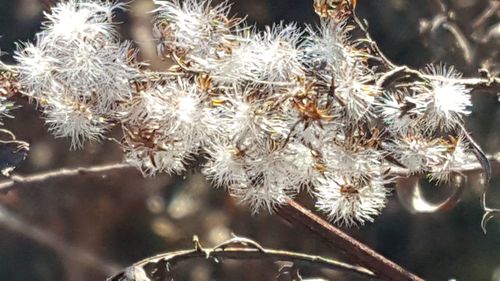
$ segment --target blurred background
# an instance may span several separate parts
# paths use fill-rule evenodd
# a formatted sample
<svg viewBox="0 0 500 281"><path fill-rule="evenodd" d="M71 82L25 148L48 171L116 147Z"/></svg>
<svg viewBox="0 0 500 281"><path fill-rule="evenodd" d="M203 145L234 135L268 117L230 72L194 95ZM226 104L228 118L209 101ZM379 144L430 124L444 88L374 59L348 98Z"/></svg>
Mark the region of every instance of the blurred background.
<svg viewBox="0 0 500 281"><path fill-rule="evenodd" d="M285 222L277 216L262 214L252 216L246 206L239 206L224 190L212 188L201 175L193 172L181 177L160 176L145 179L135 169L112 171L101 177L82 176L48 183L0 195L0 280L11 281L69 280L74 281L104 280L118 270L139 260L158 253L193 247L192 238L196 233L204 246L212 246L231 237L231 233L254 239L264 246L333 257L346 261L346 257L314 236ZM387 207L374 223L346 231L392 260L427 280L500 280L500 218L488 223L488 234L483 234L480 225L482 214L480 196L484 189L478 176L471 175L467 179L461 201L452 209L439 213L411 214L406 200L399 200L397 195L392 196ZM369 21L371 33L382 49L394 62L420 68L431 62L443 62L454 65L467 76L477 76L478 68L487 68L494 76L500 69L500 11L498 2L485 0L452 0L448 1L420 0L358 0L357 13ZM30 156L15 172L28 174L66 167L74 167L121 162L121 149L114 143L89 144L83 151L69 151L69 141L55 138L48 133L34 105L20 99L15 101L23 107L14 111L15 119L5 121L5 126L31 145ZM50 0L0 0L0 48L4 53L2 60L9 63L17 41L33 40ZM267 261L247 262L188 262L179 264L174 271L174 280L275 280L280 266ZM280 21L313 24L319 21L312 8L312 0L229 0L233 5L233 14L248 15L248 21L261 27ZM500 152L499 130L500 116L498 96L474 91L472 112L465 125L488 154ZM152 0L131 0L129 12L117 15L117 21L125 23L120 27L125 38L132 39L143 48L142 57L153 58L153 67L161 67L161 61L154 57L154 48L151 42L151 20L145 12L154 8ZM302 277L320 277L329 280L363 280L342 272L323 271L304 269ZM487 204L500 207L500 168L495 164ZM465 41L460 45L442 28L443 19L454 25ZM425 194L435 201L451 187L428 187ZM302 203L311 206L304 197Z"/></svg>

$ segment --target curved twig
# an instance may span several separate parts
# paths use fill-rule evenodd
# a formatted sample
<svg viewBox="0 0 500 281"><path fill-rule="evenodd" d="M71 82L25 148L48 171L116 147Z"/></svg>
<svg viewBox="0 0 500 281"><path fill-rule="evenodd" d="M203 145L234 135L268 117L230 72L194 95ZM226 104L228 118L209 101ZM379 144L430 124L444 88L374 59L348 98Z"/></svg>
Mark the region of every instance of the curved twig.
<svg viewBox="0 0 500 281"><path fill-rule="evenodd" d="M291 262L297 265L306 266L311 266L351 272L365 277L372 278L376 277L371 271L365 268L345 263L332 259L319 256L288 251L264 248L256 242L248 238L236 237L224 242L213 248L203 248L195 236L195 245L194 249L188 250L184 250L161 254L153 257L147 258L129 267L123 271L108 279L110 281L138 280L137 275L144 276L153 280L160 276L166 276L168 271L178 263L184 261L195 259L212 259L216 261L220 261L226 259L240 260L263 259L269 259L275 261L282 261Z"/></svg>
<svg viewBox="0 0 500 281"><path fill-rule="evenodd" d="M492 219L496 217L500 217L500 209L496 209L488 207L486 203L486 193L485 191L482 195L481 202L482 207L484 211L484 213L481 222L481 228L486 235L487 231L486 226L488 222Z"/></svg>

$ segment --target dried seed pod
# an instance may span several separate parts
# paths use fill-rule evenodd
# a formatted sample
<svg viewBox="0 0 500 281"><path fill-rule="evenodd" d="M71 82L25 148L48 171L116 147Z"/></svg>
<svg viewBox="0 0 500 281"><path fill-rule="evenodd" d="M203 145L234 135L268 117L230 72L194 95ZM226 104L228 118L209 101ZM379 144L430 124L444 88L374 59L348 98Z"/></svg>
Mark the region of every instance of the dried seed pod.
<svg viewBox="0 0 500 281"><path fill-rule="evenodd" d="M315 11L320 17L325 18L344 19L352 14L353 9L356 7L357 0L314 0L314 7Z"/></svg>

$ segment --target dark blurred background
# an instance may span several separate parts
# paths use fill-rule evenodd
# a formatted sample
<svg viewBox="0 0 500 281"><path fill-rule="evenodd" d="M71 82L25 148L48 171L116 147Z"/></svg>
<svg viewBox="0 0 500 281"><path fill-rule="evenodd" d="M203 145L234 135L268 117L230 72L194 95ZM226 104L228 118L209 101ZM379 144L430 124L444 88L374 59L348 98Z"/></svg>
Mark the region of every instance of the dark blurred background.
<svg viewBox="0 0 500 281"><path fill-rule="evenodd" d="M0 280L11 281L69 280L74 281L104 280L118 269L146 257L163 252L193 247L192 236L197 233L203 245L212 246L231 237L231 233L254 239L266 247L300 251L348 260L334 248L329 247L316 237L283 221L279 217L266 214L251 216L247 208L237 205L224 190L211 188L201 175L194 173L181 177L161 176L145 179L136 170L110 172L104 177L80 177L54 182L0 195ZM500 219L490 221L486 236L479 227L482 215L480 196L484 189L477 176L469 176L461 203L448 211L429 214L411 214L397 196L392 196L387 207L374 223L346 231L404 267L428 280L500 280ZM479 68L488 68L492 74L498 73L500 31L498 5L489 0L459 0L442 2L454 13L452 20L469 45L465 51L439 29L438 18L443 13L437 0L358 0L357 13L370 22L370 31L384 52L395 62L418 68L428 63L441 61L455 66L467 76L476 76ZM69 151L69 141L62 139L55 139L48 133L34 105L19 99L20 109L15 111L15 120L5 120L5 126L31 145L30 156L16 172L27 174L60 168L119 162L122 158L120 148L112 142L87 145L84 151ZM18 40L31 40L39 29L43 11L51 2L41 0L0 0L0 49L5 53L1 60L8 62ZM174 270L176 280L275 280L279 267L266 261L254 262L226 262L219 264L204 262L182 263ZM229 0L233 5L233 12L242 15L248 14L248 20L261 26L282 20L314 25L318 20L312 8L312 0ZM467 127L487 153L493 154L500 151L498 126L500 119L498 97L493 94L474 92L474 109L467 121ZM150 26L152 21L144 13L154 7L151 0L130 1L130 12L117 15L124 37L134 40L145 49L141 56L152 57ZM305 277L317 276L331 280L359 280L354 276L339 272L306 270L302 272ZM489 206L500 206L499 168L495 166L489 189ZM449 187L432 187L428 192L431 196ZM490 16L480 18L495 7Z"/></svg>

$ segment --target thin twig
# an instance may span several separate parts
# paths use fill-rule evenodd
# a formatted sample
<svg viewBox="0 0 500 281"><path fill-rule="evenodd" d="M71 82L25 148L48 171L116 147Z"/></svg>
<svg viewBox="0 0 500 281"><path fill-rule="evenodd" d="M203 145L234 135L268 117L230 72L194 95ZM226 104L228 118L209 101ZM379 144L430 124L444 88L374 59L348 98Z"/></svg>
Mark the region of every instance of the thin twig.
<svg viewBox="0 0 500 281"><path fill-rule="evenodd" d="M491 1L488 8L485 9L478 18L473 21L472 28L474 30L476 30L482 25L492 16L500 9L500 2L496 1Z"/></svg>
<svg viewBox="0 0 500 281"><path fill-rule="evenodd" d="M377 80L376 84L377 88L382 89L384 89L397 80L406 76L411 76L416 77L422 79L424 79L423 74L418 71L416 71L406 66L398 66L389 71L385 73Z"/></svg>
<svg viewBox="0 0 500 281"><path fill-rule="evenodd" d="M460 166L460 169L452 169L453 172L457 172L461 174L464 174L478 172L485 172L483 166L480 162L471 160L469 163ZM390 167L389 176L408 177L415 176L408 169L400 167L394 165ZM487 160L488 159L492 165L496 165L500 164L500 152L493 155L487 156Z"/></svg>
<svg viewBox="0 0 500 281"><path fill-rule="evenodd" d="M379 56L385 63L388 68L393 69L397 67L397 65L395 64L383 53L378 45L375 40L373 40L368 30L368 25L365 20L365 22L364 22L359 18L354 10L353 11L353 19L360 29L365 35L365 37L370 45L370 46Z"/></svg>
<svg viewBox="0 0 500 281"><path fill-rule="evenodd" d="M309 210L305 208L291 199L288 203L276 212L283 218L293 224L294 226L301 225L305 227L310 231L321 237L327 242L337 248L347 253L353 261L373 271L379 277L383 280L405 281L410 280L424 280L419 277L409 272L400 266L384 257L370 248L343 232Z"/></svg>
<svg viewBox="0 0 500 281"><path fill-rule="evenodd" d="M256 242L247 238L235 237L213 248L203 248L195 238L195 248L191 250L184 250L161 254L156 256L144 259L112 277L107 281L120 281L135 276L127 276L134 272L139 272L150 276L165 276L165 271L169 271L177 263L184 261L196 259L212 259L216 261L227 259L240 260L261 259L270 259L276 261L292 262L297 265L311 266L336 270L341 270L355 273L365 277L372 278L377 277L369 270L359 266L352 265L320 256L306 254L282 250L264 248Z"/></svg>
<svg viewBox="0 0 500 281"><path fill-rule="evenodd" d="M121 266L101 258L86 250L69 244L63 241L58 237L53 234L24 221L24 220L4 207L0 205L0 225L6 228L30 239L53 250L60 255L62 259L73 260L81 264L83 264L108 275L115 273Z"/></svg>
<svg viewBox="0 0 500 281"><path fill-rule="evenodd" d="M482 90L487 91L492 93L496 93L500 92L500 77L470 78L448 78L440 76L431 75L427 75L417 70L411 68L407 66L396 66L385 73L377 80L376 85L381 89L385 89L389 85L399 79L407 77L414 77L423 80L448 82L452 83L461 84L471 89L476 90Z"/></svg>
<svg viewBox="0 0 500 281"><path fill-rule="evenodd" d="M126 163L115 163L98 166L82 167L67 170L67 168L51 171L30 175L25 176L16 174L11 176L8 181L0 182L0 193L7 193L15 188L30 187L35 185L42 184L55 180L59 180L67 178L71 178L77 176L101 176L104 174L115 170L132 169L133 167Z"/></svg>
<svg viewBox="0 0 500 281"><path fill-rule="evenodd" d="M7 181L0 182L0 193L7 193L13 189L36 186L36 185L45 184L48 182L62 180L66 178L71 178L77 176L88 176L95 177L104 175L106 173L118 170L124 170L128 169L135 170L134 167L127 163L114 163L110 164L106 164L97 166L70 168L67 168L28 175L13 174ZM462 166L458 172L464 172L462 173L477 171L481 171L481 164L472 160L469 164ZM406 169L401 167L393 166L390 169L390 176L396 176L407 177L413 175ZM490 161L500 163L500 153L488 157Z"/></svg>
<svg viewBox="0 0 500 281"><path fill-rule="evenodd" d="M498 77L492 77L490 78L464 78L456 79L442 78L442 79L447 81L454 82L465 85L467 87L476 90L481 90L490 91L494 93L496 93L500 92L500 78ZM439 80L440 77L436 77L432 76L434 80ZM428 76L424 76L428 78L430 77Z"/></svg>
<svg viewBox="0 0 500 281"><path fill-rule="evenodd" d="M453 79L432 75L427 75L418 70L409 67L405 65L398 65L391 61L381 50L376 41L373 40L368 30L368 27L354 12L353 19L365 36L365 40L373 50L377 53L384 63L388 70L376 83L377 86L384 88L400 78L407 76L416 77L421 79L447 81L465 85L467 87L476 90L484 90L495 94L500 92L500 77L470 78L463 78Z"/></svg>

